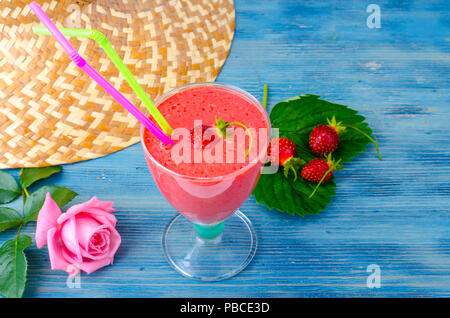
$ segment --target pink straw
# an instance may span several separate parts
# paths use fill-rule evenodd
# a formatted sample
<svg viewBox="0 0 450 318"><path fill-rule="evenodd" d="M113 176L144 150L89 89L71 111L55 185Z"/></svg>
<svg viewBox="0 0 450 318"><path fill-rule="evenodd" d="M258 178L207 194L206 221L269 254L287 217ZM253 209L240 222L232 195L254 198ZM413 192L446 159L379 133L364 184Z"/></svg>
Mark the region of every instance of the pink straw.
<svg viewBox="0 0 450 318"><path fill-rule="evenodd" d="M171 144L175 143L130 102L105 79L83 59L70 43L63 35L56 26L45 13L36 2L32 2L29 6L34 13L69 55L75 64L85 72L95 81L118 102L126 109L140 122L162 142L166 144Z"/></svg>

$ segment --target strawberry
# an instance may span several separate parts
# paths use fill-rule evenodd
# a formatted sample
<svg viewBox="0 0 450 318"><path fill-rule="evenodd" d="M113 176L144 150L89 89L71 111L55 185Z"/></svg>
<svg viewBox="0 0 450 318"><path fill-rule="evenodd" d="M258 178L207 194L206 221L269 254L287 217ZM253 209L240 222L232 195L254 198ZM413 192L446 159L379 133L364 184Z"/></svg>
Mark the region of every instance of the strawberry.
<svg viewBox="0 0 450 318"><path fill-rule="evenodd" d="M331 120L327 119L328 125L320 125L314 128L311 133L309 137L309 142L311 150L317 155L322 156L326 154L331 153L338 147L340 141L339 136L340 133L345 131L345 127L336 121L334 115Z"/></svg>
<svg viewBox="0 0 450 318"><path fill-rule="evenodd" d="M333 175L333 169L325 176L325 174L333 167L328 162L320 158L316 158L312 160L302 169L301 176L305 179L312 182L319 183L322 179L322 183L326 183Z"/></svg>
<svg viewBox="0 0 450 318"><path fill-rule="evenodd" d="M216 135L215 134L211 134L208 139L205 133L207 129L211 128L212 127L205 125L203 125L192 128L190 132L191 142L191 144L197 149L204 149L212 142L216 139Z"/></svg>
<svg viewBox="0 0 450 318"><path fill-rule="evenodd" d="M318 183L316 187L310 196L310 198L312 197L320 185L320 184L325 183L331 179L334 170L338 170L342 168L339 164L341 160L338 160L336 163L331 157L331 153L325 157L325 160L317 158L313 159L302 169L301 176L305 179L314 183Z"/></svg>
<svg viewBox="0 0 450 318"><path fill-rule="evenodd" d="M296 171L300 165L307 163L305 161L299 158L294 157L296 153L296 147L294 143L290 139L283 137L279 138L273 138L270 142L267 152L270 162L274 165L283 166L284 172L285 177L288 177L289 171L293 171L294 175L294 182L297 178L297 173Z"/></svg>
<svg viewBox="0 0 450 318"><path fill-rule="evenodd" d="M347 128L351 128L357 131L369 139L375 146L379 159L382 160L380 152L378 147L377 138L374 139L368 135L360 129L354 126L345 123L337 122L334 115L330 121L327 117L327 121L328 125L320 125L314 128L310 134L309 138L309 142L311 150L317 155L322 156L333 152L338 146L340 142L339 135L344 132Z"/></svg>

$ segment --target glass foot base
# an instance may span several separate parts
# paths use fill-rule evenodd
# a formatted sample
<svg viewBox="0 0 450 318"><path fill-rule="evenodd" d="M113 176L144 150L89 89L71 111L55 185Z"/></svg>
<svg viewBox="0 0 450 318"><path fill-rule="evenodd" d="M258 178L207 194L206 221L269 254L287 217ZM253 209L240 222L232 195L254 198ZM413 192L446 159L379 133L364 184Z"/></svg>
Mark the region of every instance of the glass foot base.
<svg viewBox="0 0 450 318"><path fill-rule="evenodd" d="M179 214L172 219L166 227L162 239L162 244L164 252L169 262L178 272L187 277L204 281L217 281L229 278L237 274L245 268L253 258L255 254L257 246L257 239L255 231L249 219L237 209L236 212L224 221L225 225L222 234L213 239L202 239L195 233L193 223Z"/></svg>

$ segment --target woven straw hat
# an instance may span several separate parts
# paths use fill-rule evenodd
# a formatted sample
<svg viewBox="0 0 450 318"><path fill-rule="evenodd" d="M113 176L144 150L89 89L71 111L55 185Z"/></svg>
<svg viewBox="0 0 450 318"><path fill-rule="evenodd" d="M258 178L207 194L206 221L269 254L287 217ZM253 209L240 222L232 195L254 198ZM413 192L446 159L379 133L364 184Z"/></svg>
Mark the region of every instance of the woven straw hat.
<svg viewBox="0 0 450 318"><path fill-rule="evenodd" d="M28 7L29 0L0 0L0 111L0 168L47 166L75 162L100 157L122 149L139 141L139 123L82 71L78 69L63 50L51 36L33 35L31 27L40 23ZM38 2L50 18L60 27L74 27L99 30L104 34L149 96L154 99L174 87L193 82L214 81L228 54L233 36L235 15L233 0L67 0L55 1L43 0ZM147 111L125 80L97 43L93 40L71 38L70 42L86 60L143 112Z"/></svg>

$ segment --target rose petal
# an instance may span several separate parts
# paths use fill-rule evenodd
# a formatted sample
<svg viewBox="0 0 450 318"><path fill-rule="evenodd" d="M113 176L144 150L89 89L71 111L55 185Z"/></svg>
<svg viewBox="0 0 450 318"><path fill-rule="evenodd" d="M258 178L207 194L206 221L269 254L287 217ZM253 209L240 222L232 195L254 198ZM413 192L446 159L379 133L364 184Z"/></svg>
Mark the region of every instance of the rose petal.
<svg viewBox="0 0 450 318"><path fill-rule="evenodd" d="M60 209L49 193L47 193L46 198L42 207L38 215L37 221L35 238L36 244L38 248L42 248L47 243L48 231L53 228L57 228L58 225L57 222L58 217L62 214Z"/></svg>
<svg viewBox="0 0 450 318"><path fill-rule="evenodd" d="M52 270L62 270L67 271L69 265L74 264L75 260L69 261L71 260L66 258L63 254L63 248L60 242L60 237L58 232L56 228L51 228L48 232L47 236L49 256Z"/></svg>
<svg viewBox="0 0 450 318"><path fill-rule="evenodd" d="M111 232L110 237L110 244L109 248L108 257L114 258L113 257L115 254L121 243L121 237L117 230L115 228L111 228L110 231Z"/></svg>
<svg viewBox="0 0 450 318"><path fill-rule="evenodd" d="M78 237L77 228L78 230L77 222L76 218L71 218L62 224L60 231L61 236L61 240L65 247L71 252L75 255L77 262L82 262L82 256Z"/></svg>
<svg viewBox="0 0 450 318"><path fill-rule="evenodd" d="M106 227L107 226L101 226L104 228L101 228L97 229L95 233L90 237L87 248L88 252L93 255L103 255L107 252L109 251L110 239L109 240L110 232Z"/></svg>
<svg viewBox="0 0 450 318"><path fill-rule="evenodd" d="M117 222L116 218L114 215L107 212L101 211L100 209L96 208L90 208L88 212L81 212L77 214L77 217L81 215L87 215L97 220L100 224L104 224L114 228Z"/></svg>
<svg viewBox="0 0 450 318"><path fill-rule="evenodd" d="M81 265L80 263L79 268L89 274L93 272L102 267L112 264L113 260L112 258L103 258L103 259L87 261L84 261Z"/></svg>
<svg viewBox="0 0 450 318"><path fill-rule="evenodd" d="M97 213L103 214L110 213L116 211L112 207L115 202L109 201L99 201L95 196L88 201L81 204L75 205L69 208L66 213L62 214L58 219L58 224L62 224L66 220L78 214L83 212L88 213L99 214Z"/></svg>
<svg viewBox="0 0 450 318"><path fill-rule="evenodd" d="M121 237L120 235L115 228L108 228L109 232L110 232L109 239L109 248L104 254L100 255L92 255L94 254L88 252L84 249L81 250L84 260L88 259L97 260L107 258L113 258L115 254L121 243Z"/></svg>
<svg viewBox="0 0 450 318"><path fill-rule="evenodd" d="M83 214L79 214L76 216L77 224L77 229L76 227L77 234L79 241L80 246L82 246L85 251L88 251L88 243L90 239L91 236L97 231L99 227L102 227L102 224L98 222L95 218L89 217L91 216L84 213Z"/></svg>

